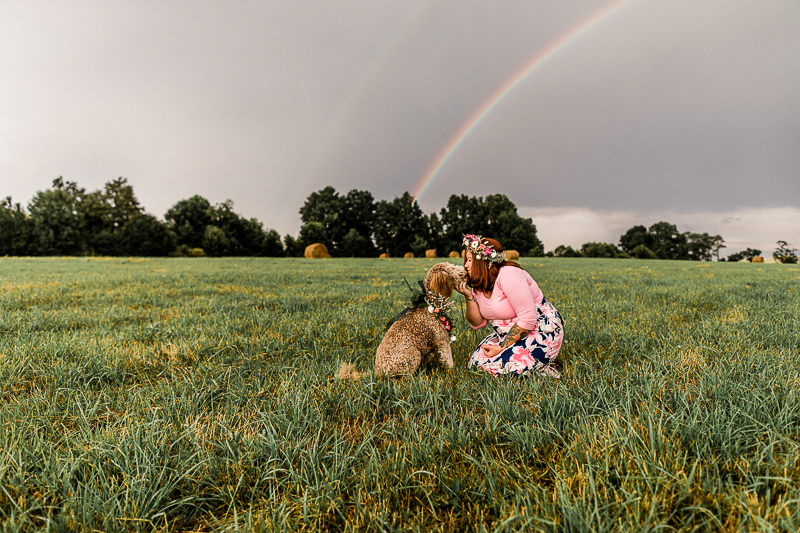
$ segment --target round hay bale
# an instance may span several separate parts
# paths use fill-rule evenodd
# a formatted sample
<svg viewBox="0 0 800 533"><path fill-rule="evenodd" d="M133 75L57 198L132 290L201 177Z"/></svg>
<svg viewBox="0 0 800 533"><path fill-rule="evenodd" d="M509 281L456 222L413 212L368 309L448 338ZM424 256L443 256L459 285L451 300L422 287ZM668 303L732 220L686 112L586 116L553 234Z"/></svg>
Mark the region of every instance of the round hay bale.
<svg viewBox="0 0 800 533"><path fill-rule="evenodd" d="M414 254L411 252L407 252L404 256L405 260L406 259L414 258Z"/></svg>
<svg viewBox="0 0 800 533"><path fill-rule="evenodd" d="M315 243L306 247L303 255L307 258L317 259L318 258L329 258L330 256L327 249L325 245L321 243Z"/></svg>
<svg viewBox="0 0 800 533"><path fill-rule="evenodd" d="M515 261L519 260L520 256L519 252L516 250L507 250L503 253L505 253L506 257L507 260L511 261Z"/></svg>
<svg viewBox="0 0 800 533"><path fill-rule="evenodd" d="M760 256L755 256L757 257L753 257L752 262L753 263L764 263L764 258Z"/></svg>
<svg viewBox="0 0 800 533"><path fill-rule="evenodd" d="M437 254L436 249L428 249L430 250L426 250L425 255L426 258L437 258Z"/></svg>
<svg viewBox="0 0 800 533"><path fill-rule="evenodd" d="M383 253L379 255L380 260L381 259L385 259L390 258L390 254L388 253Z"/></svg>
<svg viewBox="0 0 800 533"><path fill-rule="evenodd" d="M449 255L450 258L457 258L461 257L461 253L460 255L459 252L455 251L451 251Z"/></svg>

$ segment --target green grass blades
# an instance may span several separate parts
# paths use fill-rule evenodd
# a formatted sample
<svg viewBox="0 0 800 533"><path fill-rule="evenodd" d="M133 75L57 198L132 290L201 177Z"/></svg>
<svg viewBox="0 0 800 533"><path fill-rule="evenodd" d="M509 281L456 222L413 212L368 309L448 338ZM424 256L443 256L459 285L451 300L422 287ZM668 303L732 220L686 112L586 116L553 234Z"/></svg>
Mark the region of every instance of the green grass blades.
<svg viewBox="0 0 800 533"><path fill-rule="evenodd" d="M387 320L400 311L410 295L402 279L421 280L434 260L173 259L3 258L0 262L0 524L2 531L636 531L791 531L800 528L800 307L798 266L624 260L526 259L521 260L565 318L566 340L559 361L563 379L497 379L465 369L466 359L484 333L469 329L461 311L456 311L455 371L426 368L407 381L376 380L371 370ZM354 363L363 376L353 381L334 378L341 362Z"/></svg>

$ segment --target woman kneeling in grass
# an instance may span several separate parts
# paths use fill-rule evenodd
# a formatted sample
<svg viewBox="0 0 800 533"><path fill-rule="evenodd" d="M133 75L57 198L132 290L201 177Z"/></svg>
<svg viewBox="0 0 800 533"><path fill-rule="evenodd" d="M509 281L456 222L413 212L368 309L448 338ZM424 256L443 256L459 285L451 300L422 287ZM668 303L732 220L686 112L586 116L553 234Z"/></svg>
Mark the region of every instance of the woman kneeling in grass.
<svg viewBox="0 0 800 533"><path fill-rule="evenodd" d="M501 244L496 240L470 234L465 236L463 242L465 249L464 265L468 275L468 281L457 285L456 290L464 295L466 302L466 317L473 329L480 329L490 322L495 331L482 340L470 358L468 364L496 375L507 374L522 376L532 372L559 378L560 374L552 364L560 350L563 338L563 324L561 316L555 308L545 297L532 277L517 263L506 260Z"/></svg>

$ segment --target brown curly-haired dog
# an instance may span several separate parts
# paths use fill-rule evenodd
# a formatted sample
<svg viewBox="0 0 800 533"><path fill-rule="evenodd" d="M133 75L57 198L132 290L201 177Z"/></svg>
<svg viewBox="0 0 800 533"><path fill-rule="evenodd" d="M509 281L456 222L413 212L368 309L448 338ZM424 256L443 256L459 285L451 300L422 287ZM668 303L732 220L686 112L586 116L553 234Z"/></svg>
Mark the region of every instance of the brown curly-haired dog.
<svg viewBox="0 0 800 533"><path fill-rule="evenodd" d="M421 364L438 363L448 368L453 368L453 360L450 345L450 333L444 329L436 315L428 311L427 306L422 306L411 310L390 326L377 350L375 362L375 374L393 377L407 377L413 374ZM428 272L425 282L426 290L446 298L451 297L456 284L466 280L465 268L446 262L434 264Z"/></svg>

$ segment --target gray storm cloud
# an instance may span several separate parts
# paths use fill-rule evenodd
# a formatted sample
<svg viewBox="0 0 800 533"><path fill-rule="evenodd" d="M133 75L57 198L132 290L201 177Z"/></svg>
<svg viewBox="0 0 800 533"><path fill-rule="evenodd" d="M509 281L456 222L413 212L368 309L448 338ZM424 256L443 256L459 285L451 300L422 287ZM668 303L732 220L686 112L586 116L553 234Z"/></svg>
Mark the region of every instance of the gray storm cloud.
<svg viewBox="0 0 800 533"><path fill-rule="evenodd" d="M411 190L457 130L523 63L610 2L597 1L476 3L424 1L375 2L352 0L340 2L148 2L99 4L94 2L4 2L0 7L0 114L0 194L24 203L60 175L92 190L119 176L127 176L147 210L160 216L178 200L199 193L214 203L233 198L236 210L286 234L299 229L298 208L309 193L331 184L338 190L367 189L380 199ZM450 194L506 194L519 206L539 212L627 213L632 224L639 213L719 213L720 219L761 210L797 207L800 199L800 43L800 3L771 0L761 2L633 0L616 14L586 32L519 86L470 135L420 200L425 211L439 210ZM574 228L553 237L553 241L573 239ZM785 233L799 232L790 221Z"/></svg>

